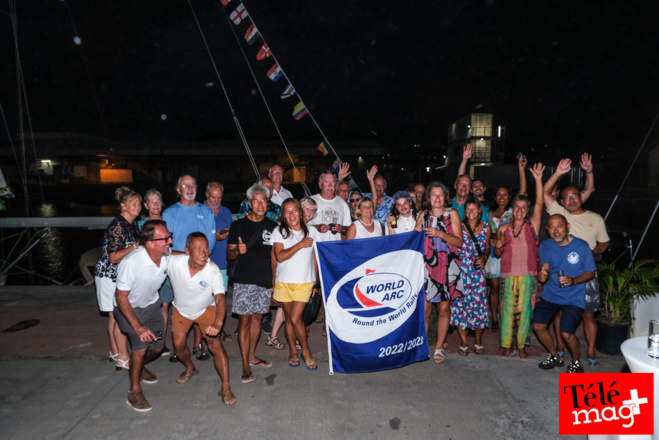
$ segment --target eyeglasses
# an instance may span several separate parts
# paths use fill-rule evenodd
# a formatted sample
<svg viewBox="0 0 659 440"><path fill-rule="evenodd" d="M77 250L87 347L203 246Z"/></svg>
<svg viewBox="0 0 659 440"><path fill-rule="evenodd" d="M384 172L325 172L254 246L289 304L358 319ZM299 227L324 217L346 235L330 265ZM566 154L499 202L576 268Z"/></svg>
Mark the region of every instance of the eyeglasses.
<svg viewBox="0 0 659 440"><path fill-rule="evenodd" d="M164 237L155 239L157 238L155 238L148 241L163 241L161 240L168 241L170 239L174 240L173 239L173 233L170 233L170 234Z"/></svg>
<svg viewBox="0 0 659 440"><path fill-rule="evenodd" d="M563 197L562 200L567 201L575 200L579 198L579 195L571 195L569 196Z"/></svg>
<svg viewBox="0 0 659 440"><path fill-rule="evenodd" d="M350 203L354 203L359 201L360 199L361 198L356 198L354 199L350 199Z"/></svg>
<svg viewBox="0 0 659 440"><path fill-rule="evenodd" d="M181 188L185 190L186 189L195 189L197 188L197 184L183 184L182 183Z"/></svg>

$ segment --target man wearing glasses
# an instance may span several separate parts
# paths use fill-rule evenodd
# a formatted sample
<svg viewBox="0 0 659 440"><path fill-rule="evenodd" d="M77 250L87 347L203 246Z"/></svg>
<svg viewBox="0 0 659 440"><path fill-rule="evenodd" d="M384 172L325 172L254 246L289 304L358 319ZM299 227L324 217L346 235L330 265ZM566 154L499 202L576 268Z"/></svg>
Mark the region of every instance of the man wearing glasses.
<svg viewBox="0 0 659 440"><path fill-rule="evenodd" d="M601 255L608 247L610 241L603 218L599 214L583 209L582 195L576 187L570 186L563 189L560 193L562 206L557 203L552 193L553 189L561 175L569 173L571 166L571 159L563 159L559 163L554 174L548 180L543 187L545 204L550 215L561 214L566 218L570 226L570 234L587 242L592 252L596 263L601 259ZM588 364L592 367L598 367L600 364L596 357L595 344L597 329L594 313L599 310L599 284L596 277L586 284L585 308L583 313L584 331L588 347L587 352ZM587 186L595 188L592 176L592 165L589 154L583 154L581 165L587 176ZM565 346L560 342L556 345L560 347Z"/></svg>
<svg viewBox="0 0 659 440"><path fill-rule="evenodd" d="M130 365L130 386L127 402L135 411L144 412L153 409L141 390L140 380L148 384L157 383L157 377L144 366L154 360L161 354L164 344L162 337L165 329L158 290L165 279L168 267L172 236L163 220L150 220L144 224L139 241L139 247L123 258L117 270L117 287L115 297L114 315L121 331L127 334L131 346Z"/></svg>
<svg viewBox="0 0 659 440"><path fill-rule="evenodd" d="M212 254L216 241L216 233L215 214L210 208L196 201L197 183L194 177L187 175L183 175L177 180L176 191L180 198L179 202L165 209L162 217L168 228L174 235L172 249L184 253L186 244L186 239L191 232L201 232L207 237L210 251ZM173 299L173 291L168 278L159 293L163 302L163 315L165 319L165 328L167 328L167 323L169 306ZM201 344L194 347L193 352L199 360L208 360L210 356ZM175 363L178 359L175 354L169 359ZM197 336L197 340L201 340L201 332ZM195 325L195 332L199 331Z"/></svg>
<svg viewBox="0 0 659 440"><path fill-rule="evenodd" d="M271 181L273 186L270 201L280 206L282 205L283 201L289 198L293 198L293 194L282 186L283 176L283 168L277 164L273 164L269 170L268 175Z"/></svg>

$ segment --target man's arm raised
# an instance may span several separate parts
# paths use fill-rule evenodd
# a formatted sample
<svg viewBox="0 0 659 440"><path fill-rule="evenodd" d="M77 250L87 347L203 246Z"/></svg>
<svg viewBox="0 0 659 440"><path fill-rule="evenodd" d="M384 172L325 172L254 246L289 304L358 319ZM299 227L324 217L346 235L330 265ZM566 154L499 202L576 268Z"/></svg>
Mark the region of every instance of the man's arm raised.
<svg viewBox="0 0 659 440"><path fill-rule="evenodd" d="M473 149L472 144L467 144L467 145L463 147L463 150L462 161L460 165L456 179L456 185L457 183L457 178L462 175L466 174L466 170L469 159L472 157L473 153Z"/></svg>
<svg viewBox="0 0 659 440"><path fill-rule="evenodd" d="M581 199L583 204L591 196L595 189L594 180L593 168L592 161L592 156L587 153L582 153L580 165L586 174L585 185L581 193Z"/></svg>
<svg viewBox="0 0 659 440"><path fill-rule="evenodd" d="M552 191L554 187L557 183L561 175L565 174L570 171L571 165L571 159L562 159L559 163L554 174L548 179L543 188L543 192L546 209L550 209L556 201L552 195Z"/></svg>

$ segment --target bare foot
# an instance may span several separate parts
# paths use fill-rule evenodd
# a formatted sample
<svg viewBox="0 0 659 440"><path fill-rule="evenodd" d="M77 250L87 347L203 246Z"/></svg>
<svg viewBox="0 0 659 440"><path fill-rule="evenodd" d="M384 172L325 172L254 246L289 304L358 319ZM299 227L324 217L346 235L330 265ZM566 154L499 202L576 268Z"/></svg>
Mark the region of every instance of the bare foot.
<svg viewBox="0 0 659 440"><path fill-rule="evenodd" d="M510 358L510 357L512 353L512 349L510 348L505 348L501 354L500 353L500 357L506 359Z"/></svg>

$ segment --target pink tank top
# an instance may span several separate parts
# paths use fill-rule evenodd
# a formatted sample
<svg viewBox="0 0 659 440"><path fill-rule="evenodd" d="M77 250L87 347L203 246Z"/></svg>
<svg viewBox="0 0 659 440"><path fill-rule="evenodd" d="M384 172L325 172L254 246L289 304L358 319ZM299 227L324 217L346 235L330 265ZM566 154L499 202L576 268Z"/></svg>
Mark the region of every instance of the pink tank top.
<svg viewBox="0 0 659 440"><path fill-rule="evenodd" d="M525 222L518 236L514 238L513 231L514 224L511 220L505 232L506 244L501 259L501 277L537 275L538 265L538 237L529 221Z"/></svg>

